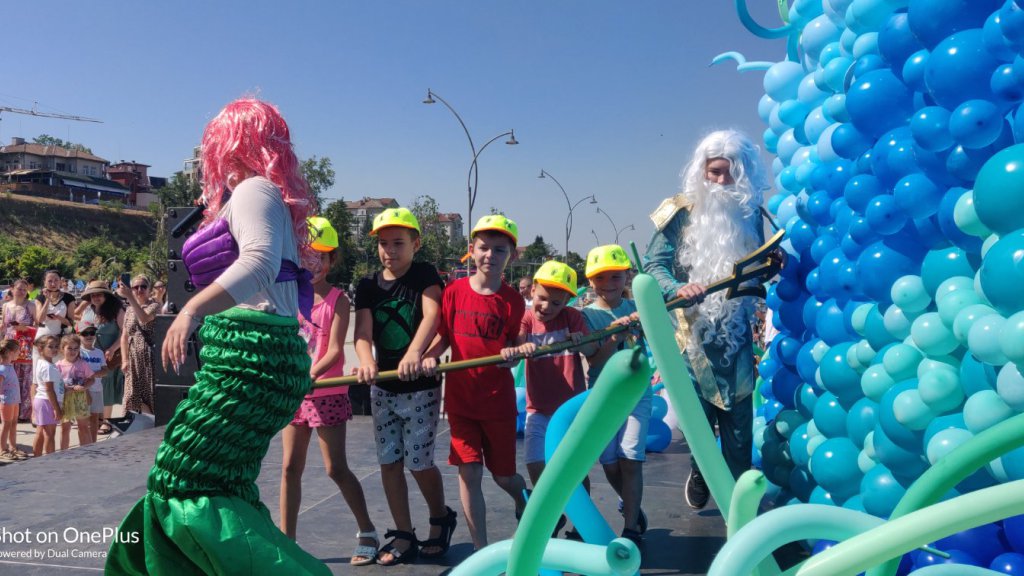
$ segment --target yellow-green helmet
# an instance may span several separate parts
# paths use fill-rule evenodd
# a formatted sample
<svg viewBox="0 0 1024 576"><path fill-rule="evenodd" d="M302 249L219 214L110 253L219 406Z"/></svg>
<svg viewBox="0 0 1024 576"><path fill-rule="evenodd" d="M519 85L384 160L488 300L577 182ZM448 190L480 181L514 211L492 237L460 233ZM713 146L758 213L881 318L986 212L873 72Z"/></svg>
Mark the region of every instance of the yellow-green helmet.
<svg viewBox="0 0 1024 576"><path fill-rule="evenodd" d="M402 207L385 210L376 216L373 221L373 226L370 234L375 235L380 229L388 227L401 227L414 230L418 233L421 232L418 220L409 209Z"/></svg>
<svg viewBox="0 0 1024 576"><path fill-rule="evenodd" d="M478 232L487 231L494 231L502 233L508 236L512 239L514 246L518 241L518 226L514 221L501 214L492 214L480 218L477 222L471 233L471 238L475 236Z"/></svg>
<svg viewBox="0 0 1024 576"><path fill-rule="evenodd" d="M567 291L573 296L577 296L577 274L575 270L566 264L552 260L544 263L534 275L534 282L548 287L561 289Z"/></svg>
<svg viewBox="0 0 1024 576"><path fill-rule="evenodd" d="M588 279L602 272L608 271L627 270L631 269L632 265L624 249L618 245L613 244L594 248L588 254L586 263L585 274Z"/></svg>
<svg viewBox="0 0 1024 576"><path fill-rule="evenodd" d="M311 246L315 251L322 252L331 252L339 247L339 243L337 231L328 219L318 216L314 216L307 219L310 232L311 242Z"/></svg>

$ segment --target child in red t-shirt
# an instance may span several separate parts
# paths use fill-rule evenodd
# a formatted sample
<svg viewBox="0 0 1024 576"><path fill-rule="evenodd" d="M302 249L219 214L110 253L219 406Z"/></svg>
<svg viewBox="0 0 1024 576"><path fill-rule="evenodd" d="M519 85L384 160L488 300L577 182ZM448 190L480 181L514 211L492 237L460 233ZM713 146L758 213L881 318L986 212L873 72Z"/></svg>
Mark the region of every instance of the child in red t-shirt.
<svg viewBox="0 0 1024 576"><path fill-rule="evenodd" d="M445 397L451 440L449 463L458 467L461 499L465 516L475 549L481 549L488 544L485 522L485 505L481 484L484 464L490 470L495 482L515 500L516 517L520 516L525 505L525 481L516 471L516 400L511 369L494 365L450 372L447 376ZM475 275L452 282L444 291L437 337L423 357L422 366L425 373L434 375L438 357L450 346L452 361L500 354L510 360L516 353L515 342L525 310L523 298L516 290L502 282L502 275L507 264L516 257L517 225L503 215L490 215L479 219L471 234L470 254L477 268Z"/></svg>

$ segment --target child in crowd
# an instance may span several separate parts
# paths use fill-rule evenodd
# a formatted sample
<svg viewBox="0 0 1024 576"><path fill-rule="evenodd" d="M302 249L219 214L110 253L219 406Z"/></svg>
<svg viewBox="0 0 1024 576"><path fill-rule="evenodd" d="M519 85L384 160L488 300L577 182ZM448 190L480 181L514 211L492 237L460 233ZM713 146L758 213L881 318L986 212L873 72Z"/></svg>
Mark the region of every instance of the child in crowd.
<svg viewBox="0 0 1024 576"><path fill-rule="evenodd" d="M649 387L613 440L606 448L599 459L609 482L622 499L622 511L624 518L623 536L639 543L647 527L647 519L640 506L643 492L643 463L645 459L647 430L651 413L652 395ZM638 319L635 302L623 297L631 264L624 250L618 244L596 247L588 254L585 272L596 299L582 311L588 327L591 331L601 330L613 324L622 325ZM594 386L602 367L615 352L624 348L631 339L628 332L621 332L607 338L587 358L589 366L588 378L590 386Z"/></svg>
<svg viewBox="0 0 1024 576"><path fill-rule="evenodd" d="M534 359L530 357L537 348L568 340L577 342L589 332L581 312L567 304L577 293L577 275L575 270L562 262L548 261L541 266L534 276L531 291L532 309L524 314L517 342L517 352L527 357L526 366L527 413L524 432L525 444L525 460L531 483L535 487L545 466L545 440L548 424L553 414L564 402L586 390L586 382L581 355L591 354L596 347L589 345ZM554 532L555 538L567 520L563 514Z"/></svg>
<svg viewBox="0 0 1024 576"><path fill-rule="evenodd" d="M407 208L388 209L375 217L371 234L377 236L379 256L383 269L361 279L356 289L356 308L355 347L361 364L356 372L360 381L371 384L370 399L383 486L397 530L389 530L384 537L393 539L377 554L381 565L391 565L413 561L418 555L436 559L447 553L456 523L456 514L446 505L441 474L434 462L435 434L440 414L440 379L421 372L421 356L436 335L443 283L433 264L412 261L420 245L419 222ZM409 468L429 508L430 533L427 540L417 543L410 513L404 468ZM400 380L396 382L374 382L379 370L399 370Z"/></svg>
<svg viewBox="0 0 1024 576"><path fill-rule="evenodd" d="M32 419L37 428L37 432L33 445L34 456L39 456L45 453L54 453L56 426L63 418L62 403L64 395L64 384L59 369L53 364L59 352L60 344L59 337L52 335L46 335L35 341L38 358L34 365L33 382L30 393L33 399Z"/></svg>
<svg viewBox="0 0 1024 576"><path fill-rule="evenodd" d="M80 331L81 344L80 355L82 360L86 362L94 374L88 389L90 398L89 430L92 442L97 441L99 427L104 408L103 377L109 372L106 361L104 351L96 346L98 329L94 326L88 326Z"/></svg>
<svg viewBox="0 0 1024 576"><path fill-rule="evenodd" d="M316 430L327 474L340 490L358 525L358 543L350 559L351 565L366 565L374 562L379 542L374 525L369 516L364 493L358 479L348 466L346 451L346 423L353 417L346 387L320 388L305 396L293 419L282 431L283 455L280 500L281 531L295 540L301 496L301 481L312 432ZM341 376L344 372L344 340L347 333L350 313L349 301L344 292L330 285L325 278L338 258L338 235L330 222L323 217L310 217L308 221L312 237L311 247L320 256L320 266L313 279L314 300L310 318L299 317L300 331L307 343L312 362L310 374L312 380Z"/></svg>
<svg viewBox="0 0 1024 576"><path fill-rule="evenodd" d="M516 471L516 399L512 371L506 366L487 366L451 372L448 376L445 395L451 439L449 463L458 467L461 502L475 549L487 547L486 510L481 484L484 464L490 470L496 484L514 499L516 518L520 517L525 506L525 481ZM525 310L524 300L517 290L503 282L502 278L506 265L516 257L517 229L515 222L499 214L482 217L471 232L470 255L477 267L474 275L455 281L444 290L438 336L424 356L423 369L428 374L435 374L439 356L450 346L452 361L500 354L508 360L516 356L515 343Z"/></svg>
<svg viewBox="0 0 1024 576"><path fill-rule="evenodd" d="M77 425L79 445L87 445L93 441L89 426L91 402L89 389L92 385L94 374L88 363L80 357L81 340L79 336L73 334L62 337L60 348L63 358L56 363L64 383L64 398L62 403L63 415L61 427L60 450L68 449L70 442L70 431L73 423Z"/></svg>
<svg viewBox="0 0 1024 576"><path fill-rule="evenodd" d="M27 454L18 450L16 440L18 413L21 400L20 383L13 364L14 360L19 356L21 347L17 341L12 339L1 339L0 344L0 426L0 458L11 460L19 460L27 458Z"/></svg>

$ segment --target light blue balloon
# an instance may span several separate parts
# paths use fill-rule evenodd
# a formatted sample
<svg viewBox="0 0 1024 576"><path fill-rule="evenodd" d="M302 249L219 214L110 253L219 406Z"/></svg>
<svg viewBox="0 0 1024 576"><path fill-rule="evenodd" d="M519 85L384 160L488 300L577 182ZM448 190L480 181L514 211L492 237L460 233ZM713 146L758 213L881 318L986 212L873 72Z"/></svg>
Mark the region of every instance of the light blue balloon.
<svg viewBox="0 0 1024 576"><path fill-rule="evenodd" d="M849 115L846 109L846 98L845 93L841 94L835 94L827 98L822 105L823 112L827 118L835 122L840 122L844 123L849 122Z"/></svg>
<svg viewBox="0 0 1024 576"><path fill-rule="evenodd" d="M912 321L899 307L894 304L889 306L884 315L885 326L890 335L897 340L902 340L910 336L911 323Z"/></svg>
<svg viewBox="0 0 1024 576"><path fill-rule="evenodd" d="M809 142L816 143L824 132L832 123L829 119L825 118L821 107L817 106L811 111L806 118L804 125L804 130L806 137Z"/></svg>
<svg viewBox="0 0 1024 576"><path fill-rule="evenodd" d="M797 90L804 75L803 69L799 63L786 60L776 63L767 70L764 77L763 84L766 93L775 101L780 102L796 98Z"/></svg>
<svg viewBox="0 0 1024 576"><path fill-rule="evenodd" d="M910 430L924 430L937 415L922 399L917 389L909 389L897 394L893 401L893 414L898 423Z"/></svg>
<svg viewBox="0 0 1024 576"><path fill-rule="evenodd" d="M892 287L890 292L894 305L899 307L905 313L914 314L925 310L931 303L931 298L925 287L922 277L915 275L907 275L896 280Z"/></svg>
<svg viewBox="0 0 1024 576"><path fill-rule="evenodd" d="M842 32L841 28L834 23L824 14L813 19L804 26L801 36L801 44L804 49L805 54L815 59L819 58L824 47L830 43L838 41Z"/></svg>
<svg viewBox="0 0 1024 576"><path fill-rule="evenodd" d="M946 428L936 433L927 444L926 455L929 462L933 465L965 442L972 438L973 434L970 431L957 428Z"/></svg>
<svg viewBox="0 0 1024 576"><path fill-rule="evenodd" d="M1007 320L998 314L990 314L978 318L972 325L968 333L968 347L971 353L982 362L998 366L1005 364L1009 361L1006 355L1002 351L999 339L1000 331Z"/></svg>
<svg viewBox="0 0 1024 576"><path fill-rule="evenodd" d="M995 390L982 390L967 398L963 411L965 424L972 433L977 434L1005 420L1014 415L1014 411L1000 396Z"/></svg>
<svg viewBox="0 0 1024 576"><path fill-rule="evenodd" d="M1024 377L1015 363L1008 363L999 370L997 379L996 390L1001 399L1013 410L1017 412L1024 412Z"/></svg>
<svg viewBox="0 0 1024 576"><path fill-rule="evenodd" d="M915 377L918 365L924 357L921 351L907 344L900 343L893 346L885 353L883 360L883 365L887 373L897 382Z"/></svg>
<svg viewBox="0 0 1024 576"><path fill-rule="evenodd" d="M812 106L818 106L833 92L824 90L819 87L815 84L813 75L806 75L800 82L798 86L798 99L803 102Z"/></svg>
<svg viewBox="0 0 1024 576"><path fill-rule="evenodd" d="M919 376L918 389L921 400L937 413L945 413L958 408L964 402L965 396L960 383L959 372L951 367L943 369L934 369L926 371Z"/></svg>
<svg viewBox="0 0 1024 576"><path fill-rule="evenodd" d="M938 312L942 321L947 327L952 328L954 324L955 319L961 311L970 306L984 304L984 299L973 290L973 285L967 290L961 290L944 295L938 302ZM956 337L955 331L953 336Z"/></svg>
<svg viewBox="0 0 1024 576"><path fill-rule="evenodd" d="M969 332L976 321L984 316L999 314L994 309L989 306L982 304L976 304L963 307L956 315L952 327L954 335L963 345L968 345L968 338Z"/></svg>
<svg viewBox="0 0 1024 576"><path fill-rule="evenodd" d="M869 367L863 374L861 378L861 387L865 396L876 402L880 402L883 396L895 383L895 381L884 368L884 366L876 364Z"/></svg>
<svg viewBox="0 0 1024 576"><path fill-rule="evenodd" d="M911 327L911 336L916 346L929 356L945 355L955 351L960 345L950 329L942 322L941 318L937 312L928 312L915 319Z"/></svg>
<svg viewBox="0 0 1024 576"><path fill-rule="evenodd" d="M854 63L853 59L845 56L841 56L831 60L821 69L824 85L834 92L840 93L845 91L845 84L847 76Z"/></svg>
<svg viewBox="0 0 1024 576"><path fill-rule="evenodd" d="M761 121L767 124L772 111L778 104L767 94L763 94L758 103L757 111Z"/></svg>
<svg viewBox="0 0 1024 576"><path fill-rule="evenodd" d="M885 22L892 10L892 6L885 0L854 0L847 11L845 21L848 28L863 36L880 28Z"/></svg>
<svg viewBox="0 0 1024 576"><path fill-rule="evenodd" d="M1024 311L1011 315L1003 325L999 336L999 340L1002 351L1009 361L1019 364L1024 363Z"/></svg>

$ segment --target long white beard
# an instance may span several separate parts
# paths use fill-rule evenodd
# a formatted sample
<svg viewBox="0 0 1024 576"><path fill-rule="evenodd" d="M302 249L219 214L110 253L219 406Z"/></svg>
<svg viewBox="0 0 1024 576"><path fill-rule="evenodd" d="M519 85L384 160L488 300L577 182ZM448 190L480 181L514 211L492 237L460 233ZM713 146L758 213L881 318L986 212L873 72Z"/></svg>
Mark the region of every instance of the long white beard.
<svg viewBox="0 0 1024 576"><path fill-rule="evenodd" d="M758 247L759 239L756 230L760 223L757 213L757 206L752 204L752 194L734 185L726 186L704 183L703 190L687 190L685 194L695 207L691 211L689 225L682 229L678 257L680 265L689 272L689 281L707 285L732 274L734 263ZM753 313L754 302L750 296L726 300L724 291L707 296L704 302L685 311L691 328L690 346L713 343L727 348L725 364L745 342L744 336Z"/></svg>

